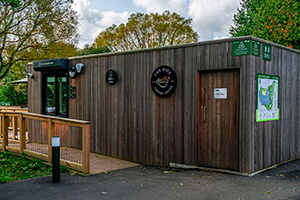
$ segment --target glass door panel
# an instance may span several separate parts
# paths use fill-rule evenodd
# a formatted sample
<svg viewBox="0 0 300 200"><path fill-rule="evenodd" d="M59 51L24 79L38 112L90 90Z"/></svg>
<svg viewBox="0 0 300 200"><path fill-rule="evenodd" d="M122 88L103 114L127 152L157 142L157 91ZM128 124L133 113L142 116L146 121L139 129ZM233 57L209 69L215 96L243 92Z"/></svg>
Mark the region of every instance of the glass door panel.
<svg viewBox="0 0 300 200"><path fill-rule="evenodd" d="M55 115L56 111L56 90L55 77L47 77L46 90L46 114Z"/></svg>

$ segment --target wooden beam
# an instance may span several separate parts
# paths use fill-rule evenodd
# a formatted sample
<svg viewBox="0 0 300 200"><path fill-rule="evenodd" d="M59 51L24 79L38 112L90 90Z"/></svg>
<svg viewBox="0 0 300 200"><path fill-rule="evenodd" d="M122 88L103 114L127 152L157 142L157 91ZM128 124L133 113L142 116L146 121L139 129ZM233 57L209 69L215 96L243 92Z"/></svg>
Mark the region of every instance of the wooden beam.
<svg viewBox="0 0 300 200"><path fill-rule="evenodd" d="M51 163L52 163L52 136L54 136L54 122L53 124L52 119L49 119L48 122L48 162Z"/></svg>
<svg viewBox="0 0 300 200"><path fill-rule="evenodd" d="M12 117L12 121L13 135L13 140L16 140L17 133L18 127L18 120L16 116L14 116Z"/></svg>
<svg viewBox="0 0 300 200"><path fill-rule="evenodd" d="M23 154L23 150L26 149L26 137L25 118L24 119L22 114L21 112L19 117L20 133L20 153Z"/></svg>
<svg viewBox="0 0 300 200"><path fill-rule="evenodd" d="M3 149L2 147L3 152L5 151L7 146L8 146L8 131L9 119L6 115L5 117L5 114L2 114L1 119L2 120L1 123L1 131L3 135Z"/></svg>
<svg viewBox="0 0 300 200"><path fill-rule="evenodd" d="M90 171L90 124L85 124L82 129L82 166L82 172L85 173L89 173Z"/></svg>

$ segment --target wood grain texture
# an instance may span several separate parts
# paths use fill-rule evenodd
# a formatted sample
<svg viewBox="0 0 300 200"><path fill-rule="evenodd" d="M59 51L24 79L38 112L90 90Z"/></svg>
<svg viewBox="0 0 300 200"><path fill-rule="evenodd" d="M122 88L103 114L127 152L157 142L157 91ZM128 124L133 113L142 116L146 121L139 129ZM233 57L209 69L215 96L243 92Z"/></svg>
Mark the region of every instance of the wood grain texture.
<svg viewBox="0 0 300 200"><path fill-rule="evenodd" d="M223 166L245 173L251 173L275 164L300 156L299 125L300 110L299 71L299 51L292 50L263 40L251 37L222 40L138 51L114 53L73 58L69 59L69 66L73 66L78 62L84 63L85 67L83 74L69 82L75 87L75 98L69 100L70 104L69 118L91 121L91 151L124 159L150 165L168 166L170 162L191 165L197 165L202 162L208 165ZM215 126L219 128L219 133L213 128L207 128L207 134L205 138L208 143L200 144L196 141L203 138L197 134L202 127L199 123L197 114L202 108L197 108L197 100L200 92L198 80L198 72L239 68L240 80L227 79L226 82L233 87L240 84L239 114L236 118L236 122L231 122L222 115L207 119ZM280 117L279 121L261 122L257 123L255 114L256 102L256 73L280 75ZM150 78L153 70L162 65L168 65L176 71L178 79L176 92L168 98L160 98L153 93L150 84ZM264 61L261 56L232 56L232 40L251 39L272 45L272 61ZM211 159L214 152L217 152L224 148L224 144L212 146L210 150L205 146L214 141L222 141L218 135L224 130L221 124L238 125L238 149L230 148L226 152ZM29 81L29 108L30 112L40 113L40 76L38 72L33 72L36 78ZM119 80L113 87L105 82L105 74L110 68L118 72ZM76 146L81 143L82 139L78 133L79 129L71 127L67 130L68 134L72 132L72 138L69 138L70 146ZM235 159L239 161L238 168L228 165L229 153L236 155ZM214 112L231 104L221 103L217 105L208 105L214 107ZM30 126L36 130L41 130L41 124L30 122ZM230 147L234 141L228 138L224 138ZM217 83L219 78L212 78L208 80L212 83ZM208 156L199 161L199 154ZM42 139L35 135L31 136L37 140ZM233 113L229 108L226 112Z"/></svg>

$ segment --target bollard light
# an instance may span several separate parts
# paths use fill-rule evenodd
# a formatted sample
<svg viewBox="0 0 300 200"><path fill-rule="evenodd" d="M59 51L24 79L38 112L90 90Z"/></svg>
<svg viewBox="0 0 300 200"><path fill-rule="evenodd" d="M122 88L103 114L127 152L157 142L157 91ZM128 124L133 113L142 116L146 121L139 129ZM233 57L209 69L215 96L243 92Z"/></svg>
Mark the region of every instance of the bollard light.
<svg viewBox="0 0 300 200"><path fill-rule="evenodd" d="M52 137L52 181L53 183L60 182L60 137Z"/></svg>

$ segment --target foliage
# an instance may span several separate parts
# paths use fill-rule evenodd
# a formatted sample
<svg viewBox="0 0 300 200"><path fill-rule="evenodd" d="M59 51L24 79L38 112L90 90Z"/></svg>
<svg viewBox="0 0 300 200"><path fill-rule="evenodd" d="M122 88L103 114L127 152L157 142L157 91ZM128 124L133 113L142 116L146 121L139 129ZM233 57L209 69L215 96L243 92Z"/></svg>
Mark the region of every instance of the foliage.
<svg viewBox="0 0 300 200"><path fill-rule="evenodd" d="M2 84L0 86L0 104L1 106L1 102L10 102L10 105L27 105L28 97L28 89L27 84L10 84L9 82L15 81L23 78L26 77L26 73L23 66L15 64L12 68L8 73L6 77L2 80Z"/></svg>
<svg viewBox="0 0 300 200"><path fill-rule="evenodd" d="M106 53L111 51L107 48L109 47L100 47L102 46L96 47L92 45L86 44L83 49L80 50L78 54L81 56L86 55L95 54Z"/></svg>
<svg viewBox="0 0 300 200"><path fill-rule="evenodd" d="M281 44L290 47L297 49L300 49L300 17L299 13L300 9L300 5L299 0L270 0L266 1L252 0L242 0L241 3L241 7L235 15L233 20L234 24L230 29L230 34L234 37L236 37L248 35L252 35L258 37Z"/></svg>
<svg viewBox="0 0 300 200"><path fill-rule="evenodd" d="M12 105L27 105L28 101L28 95L27 88L27 84L4 84L6 85L1 85L0 90L0 103L3 102L9 102L11 106Z"/></svg>
<svg viewBox="0 0 300 200"><path fill-rule="evenodd" d="M76 47L75 44L63 42L64 41L58 41L50 44L42 49L30 49L27 53L28 60L33 61L49 59L62 58L66 58L76 56L78 55L78 52Z"/></svg>
<svg viewBox="0 0 300 200"><path fill-rule="evenodd" d="M24 156L20 156L14 155L6 152L2 153L1 151L0 156L0 183L10 182L13 181L26 179L36 177L42 176L49 175L52 173L52 168L49 166L44 164L37 160L34 160L28 159Z"/></svg>
<svg viewBox="0 0 300 200"><path fill-rule="evenodd" d="M20 6L13 8L10 6L5 6L0 8L0 80L4 78L12 67L16 64L27 62L33 60L32 56L34 53L38 57L46 54L48 49L57 45L70 44L76 43L78 19L77 14L70 7L72 0L20 0Z"/></svg>
<svg viewBox="0 0 300 200"><path fill-rule="evenodd" d="M0 7L5 6L12 6L10 7L15 8L21 5L21 4L20 0L0 0Z"/></svg>
<svg viewBox="0 0 300 200"><path fill-rule="evenodd" d="M191 28L192 19L187 19L175 13L171 13L168 11L164 11L161 15L157 13L143 14L141 13L133 14L128 18L128 22L126 24L114 25L110 26L104 31L100 33L97 37L94 44L95 47L108 47L112 51L121 51L137 49L144 48L156 47L179 44L195 42L198 41L198 34Z"/></svg>

